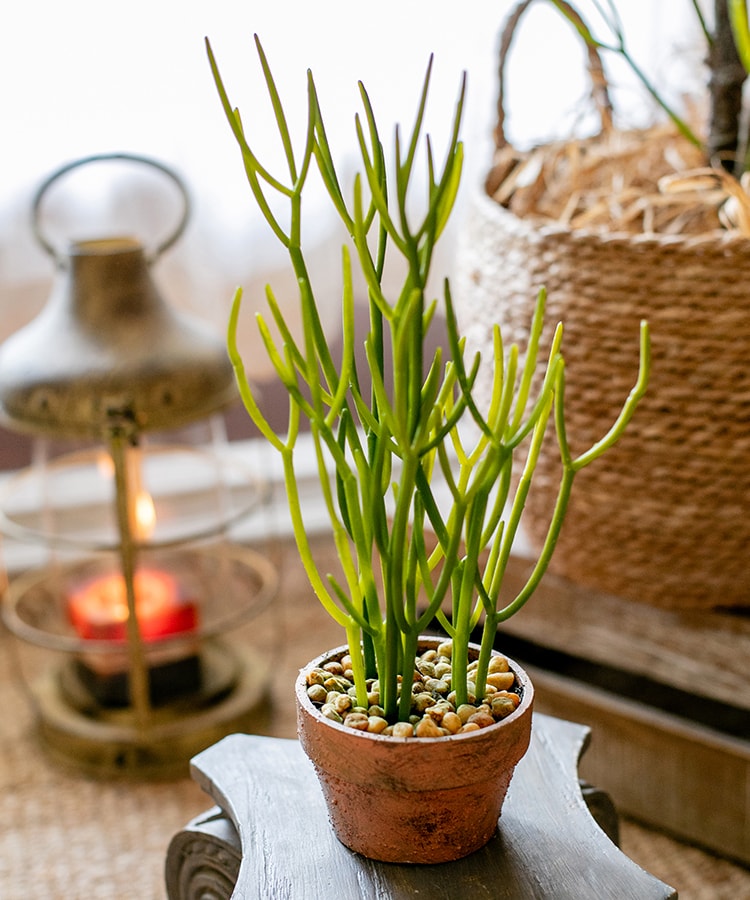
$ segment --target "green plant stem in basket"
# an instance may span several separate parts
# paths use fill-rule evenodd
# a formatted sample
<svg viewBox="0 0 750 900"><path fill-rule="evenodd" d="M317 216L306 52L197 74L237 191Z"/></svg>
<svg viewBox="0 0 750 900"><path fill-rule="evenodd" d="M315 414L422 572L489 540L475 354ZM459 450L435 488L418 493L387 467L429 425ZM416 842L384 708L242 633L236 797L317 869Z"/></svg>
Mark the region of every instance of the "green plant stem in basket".
<svg viewBox="0 0 750 900"><path fill-rule="evenodd" d="M408 719L418 639L438 618L453 640L453 686L458 704L468 699L466 668L471 632L485 618L477 685L483 685L497 624L518 610L533 592L548 565L563 518L575 472L604 453L621 435L647 385L649 365L647 325L643 324L639 380L606 438L577 458L571 458L564 427L564 362L561 354L562 326L557 327L537 395L532 396L544 316L545 292L538 295L525 362L521 366L517 345L506 348L496 327L493 390L487 409L481 412L472 393L480 364L478 355L466 366L448 281L443 284L448 345L425 359L425 339L433 325L437 302L426 295L434 248L449 218L459 186L463 156L459 133L465 86L462 80L444 162L437 167L429 137L425 140L427 172L426 212L414 222L408 211L433 61L428 66L412 131L406 140L395 130L395 183L391 192L385 155L368 94L360 83L365 119L355 118L362 166L348 200L334 166L312 75L308 72L308 121L301 155L296 155L278 93L260 42L255 40L284 151L288 177L279 180L254 156L239 114L230 103L209 44L209 58L223 107L241 151L249 186L272 231L287 250L299 291L302 337L297 341L284 319L270 285L265 291L271 316L281 338L275 340L265 317L257 316L264 346L290 401L287 434L277 435L262 415L235 341L242 294L237 291L229 323L228 344L242 397L251 418L281 456L295 538L309 579L324 608L345 630L352 660L358 704L367 708L367 678L379 678L381 703L389 720ZM338 366L325 335L302 247L302 201L304 185L314 167L320 174L332 203L352 239L342 250L342 352ZM497 608L504 572L520 522L542 440L551 419L556 426L564 474L544 547L527 585L509 605ZM295 469L295 452L302 416L309 421L324 498L341 566L339 575L319 572L307 537ZM365 278L369 303L369 328L364 343L370 389L365 396L355 357L353 257ZM386 251L397 254L406 266L403 282L394 297L385 292ZM282 226L264 192L273 191L288 201L288 226ZM510 496L512 462L525 454L523 473L515 496ZM450 501L445 510L433 490L436 473L447 487Z"/></svg>

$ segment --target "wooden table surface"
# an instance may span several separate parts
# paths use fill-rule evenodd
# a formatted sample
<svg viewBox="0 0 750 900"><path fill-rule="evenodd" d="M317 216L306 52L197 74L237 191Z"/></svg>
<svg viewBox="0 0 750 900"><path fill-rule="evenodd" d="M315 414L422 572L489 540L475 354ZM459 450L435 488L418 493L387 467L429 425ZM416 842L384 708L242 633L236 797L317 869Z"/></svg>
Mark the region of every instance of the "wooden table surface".
<svg viewBox="0 0 750 900"><path fill-rule="evenodd" d="M415 866L375 863L347 850L335 837L329 825L325 805L313 771L297 741L253 735L232 735L195 757L192 767L194 780L218 803L172 838L167 858L166 876L169 900L198 900L206 896L239 900L350 900L361 898L392 900L422 896L435 900L487 899L533 900L666 900L678 896L674 890L638 867L616 847L589 813L579 783L576 764L589 738L588 728L535 713L531 748L516 769L495 836L485 848L458 862L429 866Z"/></svg>

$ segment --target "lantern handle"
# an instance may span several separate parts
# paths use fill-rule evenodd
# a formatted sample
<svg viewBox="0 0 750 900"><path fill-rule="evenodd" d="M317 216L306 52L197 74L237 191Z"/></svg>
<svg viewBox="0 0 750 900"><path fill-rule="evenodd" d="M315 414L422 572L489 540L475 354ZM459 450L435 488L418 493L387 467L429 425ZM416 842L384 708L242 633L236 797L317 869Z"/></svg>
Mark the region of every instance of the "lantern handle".
<svg viewBox="0 0 750 900"><path fill-rule="evenodd" d="M52 243L43 234L40 222L42 200L53 183L73 170L95 162L113 160L120 160L145 164L162 172L176 185L182 198L183 210L176 227L163 241L156 246L151 256L152 262L174 245L184 232L188 223L191 211L191 200L185 183L175 172L164 164L152 158L135 154L117 152L92 155L75 160L60 167L44 180L35 193L32 204L32 230L37 240L44 250L60 264L62 260Z"/></svg>

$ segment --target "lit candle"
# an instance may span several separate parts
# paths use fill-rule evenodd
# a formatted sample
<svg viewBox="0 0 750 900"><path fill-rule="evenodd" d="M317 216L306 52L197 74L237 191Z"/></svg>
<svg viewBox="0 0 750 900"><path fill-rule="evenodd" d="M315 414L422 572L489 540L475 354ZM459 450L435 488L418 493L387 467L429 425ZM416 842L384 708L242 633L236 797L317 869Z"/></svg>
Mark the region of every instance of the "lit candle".
<svg viewBox="0 0 750 900"><path fill-rule="evenodd" d="M197 630L198 620L196 603L183 595L176 578L162 570L145 568L135 572L134 583L136 615L143 640L150 641L191 632ZM121 574L114 573L90 579L71 591L68 600L68 609L71 621L78 635L85 639L125 641L128 615L127 599L124 579Z"/></svg>

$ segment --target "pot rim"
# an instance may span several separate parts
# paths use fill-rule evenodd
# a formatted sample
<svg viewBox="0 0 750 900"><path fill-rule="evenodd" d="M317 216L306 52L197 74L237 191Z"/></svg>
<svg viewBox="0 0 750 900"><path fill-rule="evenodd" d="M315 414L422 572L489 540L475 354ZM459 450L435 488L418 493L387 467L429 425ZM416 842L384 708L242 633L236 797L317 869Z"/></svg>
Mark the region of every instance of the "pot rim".
<svg viewBox="0 0 750 900"><path fill-rule="evenodd" d="M522 689L520 703L512 713L489 726L473 731L436 737L403 737L360 731L329 719L320 712L307 695L305 675L310 670L317 667L323 662L342 656L349 652L349 644L344 644L320 654L301 668L295 682L295 692L300 708L321 723L353 738L368 739L375 742L389 745L410 743L425 747L472 740L490 739L498 729L511 725L527 714L533 704L534 690L532 682L526 671L513 659L506 654L493 649L493 655L503 656L516 676ZM420 638L420 643L427 642L441 643L449 638L426 635ZM472 642L468 648L479 651L479 645Z"/></svg>

